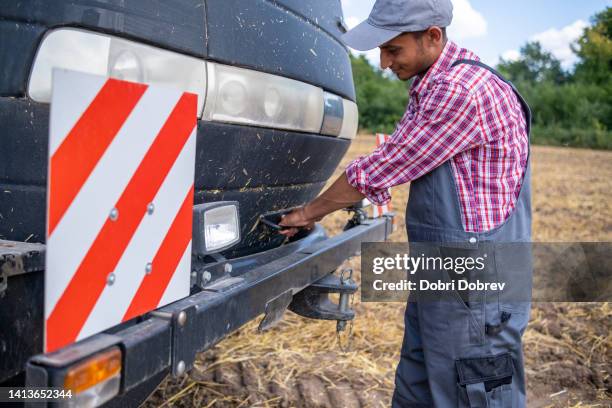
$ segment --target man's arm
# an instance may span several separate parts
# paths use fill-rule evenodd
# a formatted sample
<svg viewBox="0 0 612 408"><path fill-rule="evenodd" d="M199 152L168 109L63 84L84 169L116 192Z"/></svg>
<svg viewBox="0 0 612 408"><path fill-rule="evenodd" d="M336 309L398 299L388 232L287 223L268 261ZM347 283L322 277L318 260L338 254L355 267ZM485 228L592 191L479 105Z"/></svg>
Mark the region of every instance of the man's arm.
<svg viewBox="0 0 612 408"><path fill-rule="evenodd" d="M365 196L349 184L346 174L344 171L328 189L314 200L305 206L305 209L312 219L320 219L330 213L339 209L345 208L353 204L362 200Z"/></svg>
<svg viewBox="0 0 612 408"><path fill-rule="evenodd" d="M478 106L470 92L461 85L449 82L445 82L436 85L420 103L418 112L411 118L401 122L388 142L384 143L371 154L354 161L347 167L347 171L324 193L312 202L287 215L280 225L300 227L311 227L315 222L331 212L354 203L365 196L374 204L384 204L390 200L388 188L414 180L431 171L457 154L484 143L480 130ZM293 229L284 234L291 236L298 230Z"/></svg>
<svg viewBox="0 0 612 408"><path fill-rule="evenodd" d="M312 228L314 222L318 221L328 214L335 211L349 206L363 199L365 196L349 184L346 174L344 171L327 190L315 199L304 206L297 209L283 217L279 225L286 226L290 226ZM283 230L279 233L289 236L293 236L297 231L296 227L291 229Z"/></svg>
<svg viewBox="0 0 612 408"><path fill-rule="evenodd" d="M349 164L346 171L349 183L366 196L373 204L382 205L390 200L388 189L417 179L430 172L458 154L485 143L482 137L477 100L463 85L446 81L437 84L420 100L415 112L400 123L388 141L382 144L371 154L356 160Z"/></svg>

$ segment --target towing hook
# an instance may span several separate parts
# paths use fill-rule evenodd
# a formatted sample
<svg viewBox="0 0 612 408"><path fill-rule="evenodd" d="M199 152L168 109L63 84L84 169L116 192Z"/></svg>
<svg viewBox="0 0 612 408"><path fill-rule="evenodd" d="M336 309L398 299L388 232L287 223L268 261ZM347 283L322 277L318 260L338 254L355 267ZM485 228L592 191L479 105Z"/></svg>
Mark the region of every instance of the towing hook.
<svg viewBox="0 0 612 408"><path fill-rule="evenodd" d="M342 331L346 326L346 322L354 319L355 315L349 304L350 298L357 290L357 285L352 279L352 269L341 270L340 276L332 273L315 282L294 296L289 308L293 312L302 316L314 319L325 320L337 320L337 330ZM338 293L340 298L338 304L331 301L328 296L333 293Z"/></svg>
<svg viewBox="0 0 612 408"><path fill-rule="evenodd" d="M362 224L368 217L367 213L362 207L357 205L353 205L353 206L343 209L349 213L352 213L352 217L348 221L342 231L346 231L352 228Z"/></svg>
<svg viewBox="0 0 612 408"><path fill-rule="evenodd" d="M344 314L349 308L349 302L350 298L354 294L342 291L344 292L340 292L339 299L339 311ZM350 268L346 268L341 271L340 277L340 281L341 285L346 285L353 281L352 280L353 270ZM337 320L337 324L336 329L338 333L345 330L347 324L347 320ZM345 276L346 273L349 276Z"/></svg>

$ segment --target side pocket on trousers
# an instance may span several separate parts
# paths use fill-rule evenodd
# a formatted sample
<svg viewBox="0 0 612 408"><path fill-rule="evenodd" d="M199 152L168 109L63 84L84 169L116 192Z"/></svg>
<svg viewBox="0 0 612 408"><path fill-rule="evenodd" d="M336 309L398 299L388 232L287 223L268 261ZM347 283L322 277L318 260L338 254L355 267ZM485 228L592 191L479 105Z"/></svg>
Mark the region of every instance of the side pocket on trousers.
<svg viewBox="0 0 612 408"><path fill-rule="evenodd" d="M515 313L529 313L532 291L532 277L533 263L531 251L531 243L527 242L510 242L508 243L496 243L494 252L497 277L497 281L501 283L505 283L504 289L498 292L500 309Z"/></svg>
<svg viewBox="0 0 612 408"><path fill-rule="evenodd" d="M512 359L510 353L504 353L499 355L460 359L455 361L458 378L457 384L458 390L458 406L464 408L512 408L512 381L514 370Z"/></svg>

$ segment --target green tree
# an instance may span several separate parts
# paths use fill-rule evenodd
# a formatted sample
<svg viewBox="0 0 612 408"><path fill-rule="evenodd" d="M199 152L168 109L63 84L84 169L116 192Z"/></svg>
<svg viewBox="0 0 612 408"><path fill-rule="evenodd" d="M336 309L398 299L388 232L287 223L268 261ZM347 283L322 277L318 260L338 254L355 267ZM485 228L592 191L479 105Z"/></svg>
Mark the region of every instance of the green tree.
<svg viewBox="0 0 612 408"><path fill-rule="evenodd" d="M564 71L559 60L535 42L526 43L521 49L520 57L515 61L503 61L496 67L501 73L513 82L530 104L533 114L532 139L534 143L612 149L612 59L612 7L608 7L593 17L591 26L586 29L573 48L579 60L572 72ZM364 56L351 57L359 111L360 129L372 132L392 132L396 123L400 120L408 102L408 83L389 78L370 64Z"/></svg>
<svg viewBox="0 0 612 408"><path fill-rule="evenodd" d="M612 149L612 87L611 70L612 42L610 38L612 31L612 8L608 7L593 18L592 25L586 29L576 44L572 48L579 59L573 72L564 72L559 61L536 42L527 43L521 50L520 57L515 61L501 61L497 69L514 83L530 104L533 115L532 139L534 143Z"/></svg>
<svg viewBox="0 0 612 408"><path fill-rule="evenodd" d="M409 98L407 87L404 82L386 77L381 71L373 67L363 55L357 57L351 56L351 60L356 91L360 128L372 132L380 132L391 133L394 129L395 125L401 118L405 110Z"/></svg>
<svg viewBox="0 0 612 408"><path fill-rule="evenodd" d="M530 42L521 48L519 60L513 61L509 61L502 59L497 69L507 78L513 82L519 83L526 82L532 83L541 82L550 82L558 84L566 82L568 76L562 68L560 61L553 56L550 52L543 50L539 42Z"/></svg>
<svg viewBox="0 0 612 408"><path fill-rule="evenodd" d="M592 26L586 28L576 44L573 46L573 50L581 60L576 64L575 76L576 80L581 82L602 84L611 82L612 62L612 7L607 7L605 10L595 15L592 20Z"/></svg>

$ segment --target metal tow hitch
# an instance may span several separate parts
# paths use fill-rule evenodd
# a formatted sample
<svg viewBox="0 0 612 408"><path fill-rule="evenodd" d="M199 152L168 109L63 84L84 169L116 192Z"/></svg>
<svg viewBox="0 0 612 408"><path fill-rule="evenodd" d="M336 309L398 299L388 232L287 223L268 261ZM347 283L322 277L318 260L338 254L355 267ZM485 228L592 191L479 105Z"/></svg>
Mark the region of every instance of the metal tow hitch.
<svg viewBox="0 0 612 408"><path fill-rule="evenodd" d="M352 279L352 269L344 269L339 276L332 273L315 282L294 296L289 308L293 312L308 318L324 320L337 320L337 332L344 331L348 321L354 320L355 313L350 306L350 299L356 291L358 286ZM337 304L330 300L329 295L334 293L339 294L339 301Z"/></svg>
<svg viewBox="0 0 612 408"><path fill-rule="evenodd" d="M340 281L342 288L346 288L348 284L352 286L351 292L347 291L340 292L339 299L339 309L341 312L350 311L353 316L350 320L352 321L354 318L354 312L351 307L352 307L352 300L357 289L357 284L352 280L353 270L349 268L350 269L342 269L340 276ZM347 320L337 320L337 332L344 331L346 327ZM349 300L351 303L349 306Z"/></svg>
<svg viewBox="0 0 612 408"><path fill-rule="evenodd" d="M353 215L347 222L342 231L346 231L352 228L362 224L368 217L367 212L360 203L351 206L346 208L343 210Z"/></svg>

